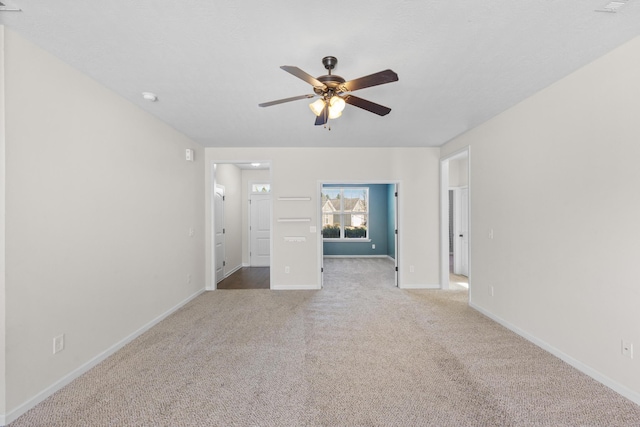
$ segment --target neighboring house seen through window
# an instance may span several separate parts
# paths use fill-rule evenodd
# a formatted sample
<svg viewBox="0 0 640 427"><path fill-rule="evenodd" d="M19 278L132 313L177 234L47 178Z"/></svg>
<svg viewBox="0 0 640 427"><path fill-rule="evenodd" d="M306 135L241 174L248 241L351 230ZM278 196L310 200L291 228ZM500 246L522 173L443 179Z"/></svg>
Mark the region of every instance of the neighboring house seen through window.
<svg viewBox="0 0 640 427"><path fill-rule="evenodd" d="M367 226L369 214L369 189L365 187L361 188L357 187L325 187L322 191L322 222L323 226L322 233L324 239L369 239Z"/></svg>
<svg viewBox="0 0 640 427"><path fill-rule="evenodd" d="M251 192L254 193L270 193L270 184L268 183L252 183L251 186Z"/></svg>

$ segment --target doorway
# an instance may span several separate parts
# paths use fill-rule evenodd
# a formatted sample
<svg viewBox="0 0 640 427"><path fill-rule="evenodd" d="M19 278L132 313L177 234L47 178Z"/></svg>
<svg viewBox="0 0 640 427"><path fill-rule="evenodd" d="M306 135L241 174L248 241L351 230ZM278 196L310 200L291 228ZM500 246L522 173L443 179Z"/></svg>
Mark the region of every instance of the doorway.
<svg viewBox="0 0 640 427"><path fill-rule="evenodd" d="M225 244L224 215L224 186L215 183L214 190L214 213L213 211L214 224L213 228L214 232L214 259L215 283L217 284L225 278L224 272L225 258L225 252L224 248Z"/></svg>
<svg viewBox="0 0 640 427"><path fill-rule="evenodd" d="M392 278L389 282L389 287L397 287L399 283L398 268L398 218L399 182L367 181L363 182L325 181L319 183L319 213L321 229L319 239L319 247L320 283L323 284L325 268L325 259L368 259L379 264L377 268L388 269ZM350 262L352 266L366 266L372 264L365 262ZM329 268L336 263L327 263Z"/></svg>
<svg viewBox="0 0 640 427"><path fill-rule="evenodd" d="M245 161L241 162L214 162L212 178L213 183L212 230L212 271L215 271L215 289L224 289L227 282L235 275L243 279L239 281L245 290L248 283L255 282L255 289L270 287L271 224L271 195L270 190L271 174L270 163L263 161ZM260 272L247 269L260 268ZM235 284L233 288L237 289L239 285ZM260 280L254 280L256 276Z"/></svg>
<svg viewBox="0 0 640 427"><path fill-rule="evenodd" d="M442 159L441 160L441 278L441 289L469 289L470 265L470 212L469 147Z"/></svg>

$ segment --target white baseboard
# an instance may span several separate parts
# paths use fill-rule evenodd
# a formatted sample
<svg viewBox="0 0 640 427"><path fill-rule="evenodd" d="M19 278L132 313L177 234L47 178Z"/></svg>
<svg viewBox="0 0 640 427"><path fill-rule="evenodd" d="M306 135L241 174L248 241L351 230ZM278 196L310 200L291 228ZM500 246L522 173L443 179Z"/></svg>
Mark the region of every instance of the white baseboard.
<svg viewBox="0 0 640 427"><path fill-rule="evenodd" d="M499 317L470 302L469 305L476 310L515 333L562 360L578 370L582 372L621 395L639 405L640 405L640 393L637 392L617 382L596 370L574 358L545 342Z"/></svg>
<svg viewBox="0 0 640 427"><path fill-rule="evenodd" d="M229 272L225 273L224 278L227 278L242 268L243 268L243 265L239 265L237 266L231 270Z"/></svg>
<svg viewBox="0 0 640 427"><path fill-rule="evenodd" d="M441 289L441 285L437 284L402 284L398 286L401 289Z"/></svg>
<svg viewBox="0 0 640 427"><path fill-rule="evenodd" d="M395 259L387 255L323 255L324 258L388 258L392 260L394 260Z"/></svg>
<svg viewBox="0 0 640 427"><path fill-rule="evenodd" d="M6 414L0 414L0 426L4 426L12 422L22 415L53 394L115 353L127 344L157 324L205 291L203 288L152 320L120 341L110 347L87 362L77 368L37 394L8 413Z"/></svg>
<svg viewBox="0 0 640 427"><path fill-rule="evenodd" d="M273 290L319 290L321 289L319 285L284 285L272 284L270 289Z"/></svg>

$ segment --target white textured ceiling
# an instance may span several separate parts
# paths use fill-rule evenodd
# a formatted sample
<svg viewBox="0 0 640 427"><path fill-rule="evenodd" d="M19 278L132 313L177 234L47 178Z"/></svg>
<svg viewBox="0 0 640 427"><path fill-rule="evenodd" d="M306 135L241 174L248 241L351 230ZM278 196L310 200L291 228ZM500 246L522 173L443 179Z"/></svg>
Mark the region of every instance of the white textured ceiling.
<svg viewBox="0 0 640 427"><path fill-rule="evenodd" d="M640 34L640 0L631 0L616 13L595 13L609 2L598 0L502 0L482 1L460 0L367 0L307 2L294 0L268 2L225 0L131 0L2 0L8 6L20 7L23 12L0 12L3 24L166 122L204 146L338 147L437 146L476 126ZM312 86L278 68L282 65L294 65L315 76L326 74L320 59L330 54L339 58L335 73L349 80L389 68L399 74L399 82L358 90L355 95L392 108L391 114L381 117L349 105L340 119L330 121L331 132L316 125L306 99L265 108L256 106L261 102L312 93ZM142 99L143 91L156 92L160 101L151 103Z"/></svg>

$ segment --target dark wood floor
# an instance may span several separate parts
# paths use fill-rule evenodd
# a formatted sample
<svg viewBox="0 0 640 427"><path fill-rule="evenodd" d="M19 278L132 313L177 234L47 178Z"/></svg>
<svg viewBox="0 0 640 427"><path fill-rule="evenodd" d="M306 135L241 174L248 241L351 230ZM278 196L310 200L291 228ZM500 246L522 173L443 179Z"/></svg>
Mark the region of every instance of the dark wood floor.
<svg viewBox="0 0 640 427"><path fill-rule="evenodd" d="M217 289L270 289L270 267L244 267L234 273L217 284Z"/></svg>

